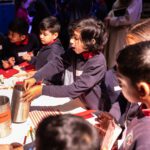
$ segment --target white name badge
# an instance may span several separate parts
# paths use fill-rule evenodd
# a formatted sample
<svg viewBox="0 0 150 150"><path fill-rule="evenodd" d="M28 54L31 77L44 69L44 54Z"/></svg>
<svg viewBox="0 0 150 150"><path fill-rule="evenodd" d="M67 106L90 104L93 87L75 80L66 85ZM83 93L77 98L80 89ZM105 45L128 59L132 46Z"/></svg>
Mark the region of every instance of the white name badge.
<svg viewBox="0 0 150 150"><path fill-rule="evenodd" d="M115 86L114 89L114 91L121 91L121 87L119 86Z"/></svg>
<svg viewBox="0 0 150 150"><path fill-rule="evenodd" d="M76 76L81 76L83 72L84 71L78 70L76 70Z"/></svg>
<svg viewBox="0 0 150 150"><path fill-rule="evenodd" d="M20 57L26 54L27 54L27 50L26 52L19 52L18 55Z"/></svg>

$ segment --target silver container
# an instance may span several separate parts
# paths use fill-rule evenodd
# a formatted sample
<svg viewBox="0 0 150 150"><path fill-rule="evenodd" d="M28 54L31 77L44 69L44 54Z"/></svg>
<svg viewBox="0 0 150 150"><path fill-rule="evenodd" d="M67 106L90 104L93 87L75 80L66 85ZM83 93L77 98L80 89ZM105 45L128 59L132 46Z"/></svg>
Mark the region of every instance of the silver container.
<svg viewBox="0 0 150 150"><path fill-rule="evenodd" d="M11 106L12 122L15 123L21 123L26 121L28 117L29 113L30 105L30 103L21 101L21 97L22 97L24 91L25 91L23 87L23 84L16 84L14 87L13 92Z"/></svg>
<svg viewBox="0 0 150 150"><path fill-rule="evenodd" d="M0 96L0 138L7 136L11 133L11 112L9 98L5 96Z"/></svg>

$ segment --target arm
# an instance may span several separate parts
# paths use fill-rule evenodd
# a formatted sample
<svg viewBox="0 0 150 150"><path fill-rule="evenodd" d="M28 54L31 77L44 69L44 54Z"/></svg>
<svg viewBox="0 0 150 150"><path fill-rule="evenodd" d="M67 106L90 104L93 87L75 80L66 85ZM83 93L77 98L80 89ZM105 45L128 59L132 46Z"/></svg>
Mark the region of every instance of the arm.
<svg viewBox="0 0 150 150"><path fill-rule="evenodd" d="M142 1L140 0L132 0L131 4L129 5L124 16L114 17L116 16L111 17L107 17L109 18L109 25L112 26L117 26L115 27L125 25L129 25L138 21L139 21L142 10Z"/></svg>
<svg viewBox="0 0 150 150"><path fill-rule="evenodd" d="M91 89L97 84L101 81L105 72L106 67L104 62L101 61L99 61L103 63L97 63L97 64L93 61L89 61L86 67L84 68L83 73L74 83L70 85L58 86L43 86L42 94L44 95L48 95L56 97L73 97L71 98L77 97L81 95ZM95 65L92 65L93 64Z"/></svg>

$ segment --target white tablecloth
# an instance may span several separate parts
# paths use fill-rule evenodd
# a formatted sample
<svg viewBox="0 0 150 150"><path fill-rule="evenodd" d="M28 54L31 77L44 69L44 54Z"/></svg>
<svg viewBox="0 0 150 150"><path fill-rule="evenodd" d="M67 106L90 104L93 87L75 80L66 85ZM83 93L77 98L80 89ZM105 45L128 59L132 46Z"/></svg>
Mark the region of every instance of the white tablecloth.
<svg viewBox="0 0 150 150"><path fill-rule="evenodd" d="M85 110L82 106L80 102L75 100L71 100L70 98L56 98L42 95L33 101L32 100L31 107L31 108L34 107L36 108L36 106L48 106L59 107L62 113L76 113L81 112ZM21 123L17 124L16 123L12 123L12 131L10 135L6 137L2 138L0 138L0 144L9 144L13 142L18 142L22 144L23 144L25 134L26 136L30 128L30 126L34 126L33 125L30 118L28 118L28 119L25 123ZM10 104L11 103L12 93L12 89L6 90L0 90L0 95L8 96L10 100ZM26 143L30 143L32 139L31 139L30 135L27 139Z"/></svg>

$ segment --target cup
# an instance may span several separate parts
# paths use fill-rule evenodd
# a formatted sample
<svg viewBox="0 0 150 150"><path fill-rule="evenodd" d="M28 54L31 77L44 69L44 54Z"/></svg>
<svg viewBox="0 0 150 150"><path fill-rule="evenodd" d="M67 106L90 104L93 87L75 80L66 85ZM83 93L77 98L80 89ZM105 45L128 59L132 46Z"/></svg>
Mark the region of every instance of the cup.
<svg viewBox="0 0 150 150"><path fill-rule="evenodd" d="M0 138L4 137L10 134L11 132L11 112L9 98L6 96L0 96Z"/></svg>
<svg viewBox="0 0 150 150"><path fill-rule="evenodd" d="M29 114L30 104L29 102L25 102L21 101L21 98L25 90L23 86L23 83L18 83L20 84L16 84L14 87L12 97L11 107L12 121L14 123L21 123L26 121L28 117Z"/></svg>

